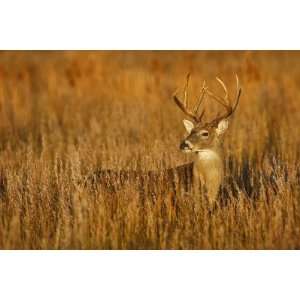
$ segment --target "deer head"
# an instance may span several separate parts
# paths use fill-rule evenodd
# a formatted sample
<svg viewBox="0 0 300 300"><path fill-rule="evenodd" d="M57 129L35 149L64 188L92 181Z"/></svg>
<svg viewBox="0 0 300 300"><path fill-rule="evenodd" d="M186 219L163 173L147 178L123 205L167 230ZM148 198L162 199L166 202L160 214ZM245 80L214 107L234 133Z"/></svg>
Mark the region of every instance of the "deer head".
<svg viewBox="0 0 300 300"><path fill-rule="evenodd" d="M173 99L178 106L192 121L188 120L182 120L187 131L188 135L180 144L180 149L184 152L193 152L195 153L211 149L218 145L220 143L220 139L228 127L229 118L235 111L238 105L241 93L241 89L239 86L239 80L236 74L236 82L237 90L234 104L229 98L227 89L223 81L217 77L217 80L226 94L222 97L218 96L213 93L206 86L204 81L200 95L200 96L194 108L190 110L188 102L188 88L190 76L188 73L184 90L184 98L182 103L175 92ZM205 111L200 109L202 103L206 94L212 99L222 106L226 110L221 116L217 116L212 120L206 123L202 122Z"/></svg>

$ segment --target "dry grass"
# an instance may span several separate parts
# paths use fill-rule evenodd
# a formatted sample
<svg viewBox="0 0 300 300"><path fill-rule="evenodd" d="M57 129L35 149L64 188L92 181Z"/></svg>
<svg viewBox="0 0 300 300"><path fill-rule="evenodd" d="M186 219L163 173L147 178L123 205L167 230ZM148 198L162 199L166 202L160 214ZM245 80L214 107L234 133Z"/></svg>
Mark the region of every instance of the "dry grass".
<svg viewBox="0 0 300 300"><path fill-rule="evenodd" d="M299 163L300 81L299 52L125 52L0 52L0 218L0 248L5 249L291 249L300 248L300 172ZM213 76L218 75L234 87L234 72L239 74L243 89L240 106L225 139L226 159L226 178L220 207L211 213L203 205L195 211L195 201L189 197L171 195L159 180L155 183L156 195L145 194L141 196L139 185L132 182L121 185L117 179L113 184L114 192L96 185L82 186L81 179L99 168L117 170L130 169L142 173L147 170L161 170L188 162L192 158L179 152L178 145L184 133L181 121L183 116L171 101L171 96L177 86L182 85L185 74L192 70L195 96L205 78L211 87L218 88Z"/></svg>

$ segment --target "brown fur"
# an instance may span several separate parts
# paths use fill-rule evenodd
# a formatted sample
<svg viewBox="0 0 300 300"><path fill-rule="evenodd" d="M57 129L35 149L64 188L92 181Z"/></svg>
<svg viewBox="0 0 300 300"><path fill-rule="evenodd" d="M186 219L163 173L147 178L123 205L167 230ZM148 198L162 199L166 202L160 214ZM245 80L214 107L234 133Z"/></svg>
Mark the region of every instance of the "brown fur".
<svg viewBox="0 0 300 300"><path fill-rule="evenodd" d="M185 120L184 123L189 134L183 141L179 147L185 152L192 152L195 156L193 170L193 181L194 191L196 194L203 191L206 193L210 205L213 205L216 201L223 178L224 174L223 157L222 149L221 145L222 141L221 139L223 134L227 128L227 120L222 120L215 126L208 124L194 126L191 122Z"/></svg>

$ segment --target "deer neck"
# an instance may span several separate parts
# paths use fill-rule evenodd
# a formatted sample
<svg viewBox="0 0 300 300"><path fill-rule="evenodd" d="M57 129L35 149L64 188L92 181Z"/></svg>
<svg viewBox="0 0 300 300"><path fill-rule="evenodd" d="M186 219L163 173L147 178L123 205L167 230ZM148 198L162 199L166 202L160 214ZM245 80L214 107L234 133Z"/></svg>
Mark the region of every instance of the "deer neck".
<svg viewBox="0 0 300 300"><path fill-rule="evenodd" d="M209 173L219 171L221 174L223 171L223 154L220 149L204 149L198 152L197 152L195 157L194 164L199 173L205 177L209 174Z"/></svg>
<svg viewBox="0 0 300 300"><path fill-rule="evenodd" d="M193 171L195 180L197 184L205 185L210 198L216 198L217 194L218 194L219 188L223 178L224 169L223 162L223 154L220 148L213 148L211 149L204 149L196 153L194 163Z"/></svg>

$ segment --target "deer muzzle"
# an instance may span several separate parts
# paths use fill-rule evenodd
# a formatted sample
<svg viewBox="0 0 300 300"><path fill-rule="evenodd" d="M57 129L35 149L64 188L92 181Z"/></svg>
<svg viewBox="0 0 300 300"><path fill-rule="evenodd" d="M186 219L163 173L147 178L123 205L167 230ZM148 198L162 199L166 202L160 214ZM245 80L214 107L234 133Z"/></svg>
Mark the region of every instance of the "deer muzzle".
<svg viewBox="0 0 300 300"><path fill-rule="evenodd" d="M180 144L180 149L181 151L188 152L192 150L193 146L189 141L185 140Z"/></svg>

